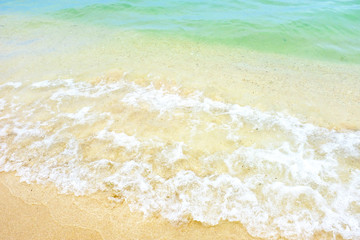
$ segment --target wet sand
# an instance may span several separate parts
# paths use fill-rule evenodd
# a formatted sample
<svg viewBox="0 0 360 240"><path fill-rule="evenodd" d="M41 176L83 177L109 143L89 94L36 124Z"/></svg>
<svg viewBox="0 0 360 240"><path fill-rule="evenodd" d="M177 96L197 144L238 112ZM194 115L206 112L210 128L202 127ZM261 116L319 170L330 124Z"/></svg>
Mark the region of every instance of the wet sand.
<svg viewBox="0 0 360 240"><path fill-rule="evenodd" d="M0 210L1 214L0 221L1 228L0 229L0 235L2 239L60 239L74 239L95 240L102 239L100 234L94 230L82 228L75 225L63 225L56 221L51 215L51 213L45 205L38 203L27 203L20 198L13 195L3 182L0 185ZM1 174L2 181L5 181L5 174Z"/></svg>
<svg viewBox="0 0 360 240"><path fill-rule="evenodd" d="M139 213L131 212L125 204L110 204L100 195L84 197L78 197L71 195L58 194L54 187L22 183L13 173L0 173L0 210L1 214L0 221L0 235L6 239L35 239L39 240L52 239L60 239L73 240L78 239L89 240L152 239L225 239L259 239L250 236L241 224L225 222L215 226L205 226L197 222L192 222L185 224L172 224L158 217L145 218Z"/></svg>
<svg viewBox="0 0 360 240"><path fill-rule="evenodd" d="M11 17L1 30L3 54L8 57L0 59L0 82L23 81L32 82L42 80L69 78L87 82L107 78L113 81L126 72L130 80L151 81L159 86L163 85L174 86L191 91L200 90L208 97L238 104L242 106L250 106L263 111L273 111L284 112L319 126L328 128L356 130L360 128L360 84L359 80L360 72L358 64L346 64L302 59L275 54L259 53L245 49L231 48L218 45L207 45L183 39L162 38L157 36L149 36L129 31L116 31L83 25L77 25L45 19L37 25L14 34L13 30L23 27L22 19Z"/></svg>
<svg viewBox="0 0 360 240"><path fill-rule="evenodd" d="M104 80L110 82L115 81L127 71L129 80L145 86L149 81L149 75L155 76L150 79L155 86L178 86L187 91L202 90L205 96L227 103L236 103L242 106L250 106L263 111L274 111L285 112L318 126L340 130L358 130L360 125L360 83L358 79L360 73L356 66L330 63L321 63L308 60L291 60L282 56L226 49L219 46L210 47L184 41L173 41L170 47L168 40L154 39L149 38L141 40L136 33L122 38L119 32L109 36L106 32L84 29L79 39L92 39L87 45L72 52L76 48L73 37L62 38L65 32L74 32L81 27L61 25L58 32L53 31L41 41L24 46L11 45L4 48L10 54L19 50L33 49L31 53L1 60L0 72L4 74L0 82L15 81L25 81L29 84L40 80L73 78L79 81L94 83ZM195 221L181 224L171 223L157 215L145 219L140 212L131 212L125 202L120 203L108 201L107 196L101 192L87 196L79 196L59 194L56 188L50 184L46 186L21 183L15 173L0 173L1 224L0 235L10 239L203 239L253 239L241 224L224 221L214 226L207 226ZM50 54L41 52L52 44L56 44L65 40L66 51L60 51ZM2 37L12 39L11 23L4 31ZM317 233L315 239L331 238L331 233L324 235ZM41 29L31 33L35 39L43 34ZM18 34L18 38L25 41L29 37L25 31L23 38Z"/></svg>

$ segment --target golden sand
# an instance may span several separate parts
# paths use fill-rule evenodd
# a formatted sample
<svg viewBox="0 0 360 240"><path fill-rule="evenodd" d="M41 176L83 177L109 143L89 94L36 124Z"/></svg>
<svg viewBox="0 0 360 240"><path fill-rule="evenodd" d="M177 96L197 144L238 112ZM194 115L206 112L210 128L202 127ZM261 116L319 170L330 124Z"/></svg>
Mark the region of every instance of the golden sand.
<svg viewBox="0 0 360 240"><path fill-rule="evenodd" d="M73 240L77 239L90 240L107 239L105 240L150 239L223 239L259 239L250 236L241 224L237 223L224 222L214 226L206 226L194 221L184 224L172 224L159 217L144 218L141 214L129 211L126 203L118 204L111 204L100 194L84 197L78 197L71 195L58 194L55 187L21 183L13 173L0 173L0 210L1 214L0 221L1 225L0 232L1 239L34 239L41 240L60 239Z"/></svg>
<svg viewBox="0 0 360 240"><path fill-rule="evenodd" d="M206 96L226 102L236 103L242 106L248 105L262 111L284 111L320 126L337 129L360 129L360 70L355 66L330 63L322 63L306 60L291 59L282 56L261 54L236 49L228 50L216 45L211 47L184 41L173 41L150 38L142 39L137 33L129 33L125 36L118 32L110 34L105 31L85 29L81 26L74 26L60 25L58 31L49 32L44 42L31 44L32 55L15 57L1 62L0 71L3 75L1 81L35 81L62 78L74 78L78 80L92 82L103 80L114 81L128 71L128 77L140 84L148 81L149 76L154 84L181 87L185 95L187 91L202 90ZM257 239L250 236L241 224L224 221L215 226L207 226L195 221L179 224L171 223L158 216L145 218L142 214L130 211L126 202L116 203L108 201L101 192L88 196L79 196L59 194L54 186L20 183L19 178L12 173L0 173L0 233L1 239L192 239ZM62 41L66 44L75 40L70 36L63 40L64 32L75 32L82 27L81 39L92 39L85 47L73 48L51 54L36 53L35 49L41 49L44 44L58 44ZM7 29L3 29L2 36L12 38L12 28L10 23ZM5 52L14 52L18 46L12 47L6 46ZM17 33L18 38L27 38L29 33ZM32 31L33 38L41 36L43 32ZM319 233L315 238L331 237Z"/></svg>

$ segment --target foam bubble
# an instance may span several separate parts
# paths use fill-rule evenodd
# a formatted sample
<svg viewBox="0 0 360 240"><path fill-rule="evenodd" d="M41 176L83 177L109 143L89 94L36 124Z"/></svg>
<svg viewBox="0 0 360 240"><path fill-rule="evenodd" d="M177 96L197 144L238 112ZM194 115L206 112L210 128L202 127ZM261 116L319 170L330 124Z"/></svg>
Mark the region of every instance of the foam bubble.
<svg viewBox="0 0 360 240"><path fill-rule="evenodd" d="M6 105L6 100L2 99L0 99L0 111L3 111Z"/></svg>
<svg viewBox="0 0 360 240"><path fill-rule="evenodd" d="M7 82L5 83L1 85L0 84L0 89L8 87L11 87L16 89L22 86L22 83L20 82Z"/></svg>
<svg viewBox="0 0 360 240"><path fill-rule="evenodd" d="M47 184L53 182L61 192L82 195L103 191L109 194L109 198L116 201L126 200L132 210L143 212L146 216L156 213L171 221L180 222L194 220L213 226L223 220L242 222L251 235L269 239L284 237L291 239L308 239L321 230L341 236L346 239L360 238L360 176L358 166L360 154L360 131L337 131L315 126L283 113L260 111L251 107L217 101L208 98L197 92L184 97L177 89L156 88L151 84L145 87L123 80L112 83L102 81L97 84L58 79L54 81L42 81L21 89L33 94L40 90L49 92L50 99L29 103L16 103L15 98L7 95L7 100L0 100L1 116L0 171L16 171L23 181Z"/></svg>
<svg viewBox="0 0 360 240"><path fill-rule="evenodd" d="M128 151L135 150L139 148L141 144L134 136L128 136L127 134L123 133L117 133L112 131L110 132L106 130L103 130L99 132L96 137L99 139L104 140L111 140L114 145L118 147L118 146L126 148Z"/></svg>

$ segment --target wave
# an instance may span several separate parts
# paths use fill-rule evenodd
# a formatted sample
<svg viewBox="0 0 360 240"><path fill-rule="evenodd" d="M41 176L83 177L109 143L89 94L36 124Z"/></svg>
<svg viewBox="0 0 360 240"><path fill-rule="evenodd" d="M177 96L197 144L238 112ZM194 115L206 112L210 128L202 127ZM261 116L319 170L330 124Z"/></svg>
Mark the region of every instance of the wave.
<svg viewBox="0 0 360 240"><path fill-rule="evenodd" d="M183 38L189 38L197 42L201 42L247 48L252 50L339 62L360 63L359 50L359 24L360 9L357 1L311 1L293 2L256 0L258 1L241 1L227 0L220 3L213 1L191 1L187 0L179 1L121 1L123 2L90 0L78 2L60 1L51 4L47 1L39 0L35 1L23 1L19 3L12 1L3 1L0 5L0 11L7 13L28 13L69 21L73 24L83 23L93 25L139 31Z"/></svg>
<svg viewBox="0 0 360 240"><path fill-rule="evenodd" d="M7 83L0 86L3 97L0 102L0 171L16 171L23 181L30 183L55 184L61 193L72 193L76 195L85 195L100 191L107 193L110 201L126 201L133 211L141 211L146 216L157 214L173 222L197 221L210 225L215 225L224 220L241 222L251 235L271 239L285 237L289 239L310 238L322 231L341 236L346 239L360 238L360 172L359 168L360 150L360 131L337 131L319 127L283 113L275 112L263 112L253 108L208 98L199 91L186 93L180 88L167 86L155 87L150 81L139 83L128 80L125 73L123 78L116 81L84 82L71 79L61 79L37 82L31 84Z"/></svg>

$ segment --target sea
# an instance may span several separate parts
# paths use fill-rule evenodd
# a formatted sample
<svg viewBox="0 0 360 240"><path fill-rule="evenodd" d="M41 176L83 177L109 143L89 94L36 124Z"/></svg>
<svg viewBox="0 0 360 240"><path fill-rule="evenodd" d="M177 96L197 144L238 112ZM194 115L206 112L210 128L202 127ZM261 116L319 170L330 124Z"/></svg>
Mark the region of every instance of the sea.
<svg viewBox="0 0 360 240"><path fill-rule="evenodd" d="M1 0L0 5L0 172L13 172L28 184L55 185L59 193L86 197L101 191L108 196L107 201L117 204L126 203L132 211L142 213L145 218L157 215L176 225L195 221L210 227L226 221L242 224L251 236L267 239L360 239L360 4L358 0L303 1L265 0L166 0L107 0L55 1L33 0Z"/></svg>

